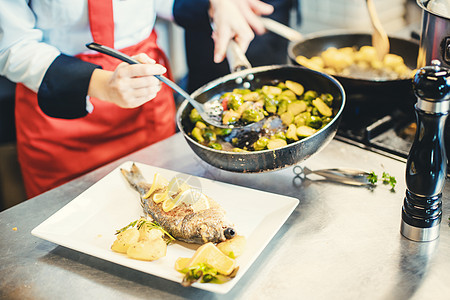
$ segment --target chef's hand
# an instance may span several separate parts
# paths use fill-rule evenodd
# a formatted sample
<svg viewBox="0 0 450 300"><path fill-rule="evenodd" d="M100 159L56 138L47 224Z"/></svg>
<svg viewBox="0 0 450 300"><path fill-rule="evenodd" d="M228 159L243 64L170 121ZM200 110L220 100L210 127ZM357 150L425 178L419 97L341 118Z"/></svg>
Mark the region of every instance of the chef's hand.
<svg viewBox="0 0 450 300"><path fill-rule="evenodd" d="M162 75L167 71L165 67L159 64L145 54L139 54L132 57L143 63L130 65L124 62L118 65L114 71L108 71L100 69L94 70L91 79L88 91L88 95L105 101L113 103L123 108L134 108L142 105L155 97L161 88L161 83L154 75Z"/></svg>
<svg viewBox="0 0 450 300"><path fill-rule="evenodd" d="M213 38L215 46L214 51L214 61L219 64L225 57L228 44L230 40L234 39L240 47L245 53L250 43L254 37L254 32L257 34L263 34L265 30L264 26L258 17L262 15L270 15L273 11L273 6L258 0L210 0L210 9L209 13L214 23L214 27Z"/></svg>

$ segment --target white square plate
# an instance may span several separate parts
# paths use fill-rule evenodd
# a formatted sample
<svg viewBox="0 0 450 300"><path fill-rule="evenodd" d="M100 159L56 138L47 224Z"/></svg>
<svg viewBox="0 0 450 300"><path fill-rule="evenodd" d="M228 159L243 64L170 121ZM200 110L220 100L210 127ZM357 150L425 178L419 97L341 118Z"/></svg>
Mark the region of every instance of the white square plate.
<svg viewBox="0 0 450 300"><path fill-rule="evenodd" d="M198 246L188 247L182 243L175 243L168 246L167 255L159 260L149 262L130 259L126 255L113 252L110 248L116 237L114 232L143 215L139 195L128 183L120 172L120 168L130 169L132 162L126 162L96 183L31 231L36 237L115 263L163 278L177 282L181 282L183 275L174 269L174 263L178 257L191 257ZM224 294L231 290L253 263L299 203L298 199L242 187L180 173L147 165L136 163L147 180L151 183L154 174L158 172L169 180L175 176L186 178L188 176L201 186L202 192L217 201L227 211L227 217L235 226L237 233L247 238L247 245L243 254L236 259L239 270L235 278L224 284L195 283L193 287Z"/></svg>

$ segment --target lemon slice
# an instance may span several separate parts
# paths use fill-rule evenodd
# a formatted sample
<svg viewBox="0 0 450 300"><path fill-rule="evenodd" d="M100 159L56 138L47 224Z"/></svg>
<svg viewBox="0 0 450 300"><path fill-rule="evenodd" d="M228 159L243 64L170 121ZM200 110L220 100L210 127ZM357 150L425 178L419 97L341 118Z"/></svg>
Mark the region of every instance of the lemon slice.
<svg viewBox="0 0 450 300"><path fill-rule="evenodd" d="M183 179L178 177L175 177L171 179L171 180L168 184L168 192L169 196L173 196L173 195L181 193L190 188L189 184L186 183Z"/></svg>
<svg viewBox="0 0 450 300"><path fill-rule="evenodd" d="M152 194L154 192L159 189L162 189L168 186L170 182L159 173L155 173L152 185L148 192L142 197L145 199L149 198Z"/></svg>
<svg viewBox="0 0 450 300"><path fill-rule="evenodd" d="M185 201L188 201L187 204L191 204L188 202L190 201L191 189L188 189L184 191L180 191L175 198L170 197L170 196L165 199L163 203L162 207L165 212L167 212L173 209Z"/></svg>
<svg viewBox="0 0 450 300"><path fill-rule="evenodd" d="M197 200L196 202L191 205L191 209L192 208L194 212L199 212L197 211L205 210L210 208L210 203L208 198L203 194L201 194L201 195Z"/></svg>
<svg viewBox="0 0 450 300"><path fill-rule="evenodd" d="M173 198L169 197L167 197L162 204L162 207L163 211L168 212L173 209L178 205Z"/></svg>
<svg viewBox="0 0 450 300"><path fill-rule="evenodd" d="M164 192L158 193L154 193L152 197L152 199L155 203L159 203L167 199L168 197L168 192L166 191Z"/></svg>
<svg viewBox="0 0 450 300"><path fill-rule="evenodd" d="M182 203L184 203L190 206L196 212L206 209L210 208L210 203L207 197L203 194L197 189L191 188L177 194L175 198L168 197L163 204L163 210L167 212L173 209Z"/></svg>
<svg viewBox="0 0 450 300"><path fill-rule="evenodd" d="M213 243L209 242L199 247L191 259L186 267L194 266L201 263L205 263L217 270L220 273L224 275L229 275L234 269L236 264L234 259L228 257L217 248ZM180 266L183 262L179 262Z"/></svg>

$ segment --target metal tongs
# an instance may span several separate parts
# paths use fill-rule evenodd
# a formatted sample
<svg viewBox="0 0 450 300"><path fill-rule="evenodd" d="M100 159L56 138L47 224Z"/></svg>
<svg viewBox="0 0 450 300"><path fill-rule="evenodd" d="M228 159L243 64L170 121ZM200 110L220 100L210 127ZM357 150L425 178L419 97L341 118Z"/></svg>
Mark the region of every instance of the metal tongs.
<svg viewBox="0 0 450 300"><path fill-rule="evenodd" d="M323 169L317 170L311 170L306 167L302 167L297 165L293 169L294 174L296 175L295 178L305 179L307 175L311 174L315 174L324 177L326 180L350 185L359 186L371 186L375 185L369 180L370 173L364 171L352 169L342 168Z"/></svg>

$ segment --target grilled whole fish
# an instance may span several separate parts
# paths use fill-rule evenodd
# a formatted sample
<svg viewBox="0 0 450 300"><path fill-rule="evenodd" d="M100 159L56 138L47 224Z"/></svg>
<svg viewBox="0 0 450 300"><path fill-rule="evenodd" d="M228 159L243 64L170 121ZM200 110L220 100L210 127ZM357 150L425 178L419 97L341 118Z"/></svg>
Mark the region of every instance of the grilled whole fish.
<svg viewBox="0 0 450 300"><path fill-rule="evenodd" d="M218 243L234 237L236 233L232 226L225 219L225 212L217 203L209 208L196 212L184 203L167 212L162 209L162 203L155 203L151 198L145 199L143 197L149 190L151 186L145 179L137 166L133 163L130 171L123 169L120 170L131 186L139 192L144 213L160 224L164 229L176 239L182 241L189 243L203 244L209 242Z"/></svg>

